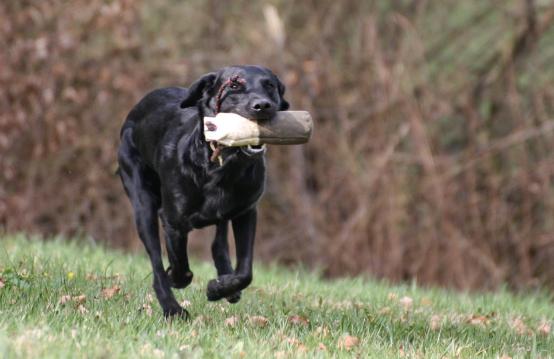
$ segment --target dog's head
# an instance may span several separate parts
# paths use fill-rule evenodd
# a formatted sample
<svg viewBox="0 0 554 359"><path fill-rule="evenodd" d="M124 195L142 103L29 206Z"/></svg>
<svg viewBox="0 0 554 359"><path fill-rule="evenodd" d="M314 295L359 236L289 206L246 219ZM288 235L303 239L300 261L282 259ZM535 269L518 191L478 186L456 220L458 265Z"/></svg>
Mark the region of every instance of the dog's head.
<svg viewBox="0 0 554 359"><path fill-rule="evenodd" d="M288 110L289 104L284 98L285 87L275 74L267 68L258 66L230 66L213 73L206 74L192 84L187 95L181 102L181 108L200 106L204 115L212 116L219 112L226 112L235 113L247 118L260 120L272 118L277 111Z"/></svg>

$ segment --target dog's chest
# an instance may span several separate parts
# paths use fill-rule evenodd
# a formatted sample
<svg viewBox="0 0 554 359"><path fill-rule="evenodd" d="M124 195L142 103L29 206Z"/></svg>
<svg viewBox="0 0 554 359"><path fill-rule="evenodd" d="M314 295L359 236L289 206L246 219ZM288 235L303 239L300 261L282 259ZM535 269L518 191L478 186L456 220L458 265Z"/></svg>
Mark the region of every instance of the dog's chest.
<svg viewBox="0 0 554 359"><path fill-rule="evenodd" d="M211 213L215 214L218 219L226 219L231 218L247 209L252 207L258 201L264 191L265 173L250 172L236 178L227 178L224 174L222 178L217 178L205 184L202 189L204 200L202 208L203 214L207 216Z"/></svg>
<svg viewBox="0 0 554 359"><path fill-rule="evenodd" d="M264 191L265 179L265 164L261 161L246 167L234 167L222 168L211 173L201 181L174 186L172 191L168 191L169 195L165 197L165 211L171 221L180 222L187 228L199 228L218 223L224 220L230 220L256 205Z"/></svg>

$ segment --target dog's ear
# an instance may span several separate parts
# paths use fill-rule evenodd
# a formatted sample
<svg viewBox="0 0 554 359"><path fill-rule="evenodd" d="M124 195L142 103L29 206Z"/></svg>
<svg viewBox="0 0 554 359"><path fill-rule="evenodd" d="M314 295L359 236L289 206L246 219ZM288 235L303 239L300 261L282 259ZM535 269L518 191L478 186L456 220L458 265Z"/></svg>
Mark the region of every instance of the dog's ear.
<svg viewBox="0 0 554 359"><path fill-rule="evenodd" d="M187 96L182 100L180 107L183 108L195 106L203 97L207 90L211 88L215 82L216 78L216 73L208 73L197 80L189 87Z"/></svg>
<svg viewBox="0 0 554 359"><path fill-rule="evenodd" d="M280 104L279 111L285 111L289 109L289 102L284 99L285 87L283 83L277 78L278 87L278 91L280 98Z"/></svg>

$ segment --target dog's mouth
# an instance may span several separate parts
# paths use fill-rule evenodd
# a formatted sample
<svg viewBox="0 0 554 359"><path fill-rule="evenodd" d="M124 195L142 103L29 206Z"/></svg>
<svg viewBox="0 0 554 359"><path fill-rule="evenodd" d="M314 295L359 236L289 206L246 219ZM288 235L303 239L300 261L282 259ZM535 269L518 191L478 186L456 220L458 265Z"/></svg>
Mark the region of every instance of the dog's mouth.
<svg viewBox="0 0 554 359"><path fill-rule="evenodd" d="M265 144L261 144L263 145L251 145L243 146L239 147L241 151L242 152L246 155L249 156L261 155L262 154L266 151L266 147Z"/></svg>

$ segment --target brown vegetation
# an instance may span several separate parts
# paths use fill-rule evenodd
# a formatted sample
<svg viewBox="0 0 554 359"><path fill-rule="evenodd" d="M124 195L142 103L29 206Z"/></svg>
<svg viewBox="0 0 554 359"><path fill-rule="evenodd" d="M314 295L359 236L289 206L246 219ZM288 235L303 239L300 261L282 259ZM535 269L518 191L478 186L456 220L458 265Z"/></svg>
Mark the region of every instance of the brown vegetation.
<svg viewBox="0 0 554 359"><path fill-rule="evenodd" d="M266 195L261 204L257 247L260 258L291 263L300 261L322 268L329 275L365 273L394 280L416 279L420 282L467 288L492 288L506 281L515 287L554 282L554 163L552 158L554 123L554 2L533 0L483 1L287 1L222 1L47 0L41 1L4 1L0 3L0 185L0 225L8 231L22 230L47 234L86 234L93 240L126 247L138 245L129 207L115 173L119 128L128 110L149 88L189 84L204 72L233 63L256 63L270 66L286 81L291 108L310 110L316 122L314 139L308 146L272 147L269 152L269 177ZM206 246L210 241L194 240L192 244Z"/></svg>

